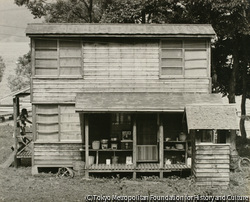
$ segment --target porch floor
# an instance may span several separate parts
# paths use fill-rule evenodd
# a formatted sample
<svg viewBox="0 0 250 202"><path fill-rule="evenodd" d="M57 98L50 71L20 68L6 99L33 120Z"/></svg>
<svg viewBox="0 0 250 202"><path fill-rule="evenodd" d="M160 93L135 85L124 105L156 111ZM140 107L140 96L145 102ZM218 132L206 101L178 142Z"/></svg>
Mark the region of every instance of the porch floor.
<svg viewBox="0 0 250 202"><path fill-rule="evenodd" d="M103 164L94 164L89 167L88 171L91 172L157 172L161 171L165 172L178 171L189 169L190 169L190 167L186 165L179 164L165 165L161 168L160 169L160 165L157 163L141 163L134 167L134 165L120 164L113 164L109 165Z"/></svg>

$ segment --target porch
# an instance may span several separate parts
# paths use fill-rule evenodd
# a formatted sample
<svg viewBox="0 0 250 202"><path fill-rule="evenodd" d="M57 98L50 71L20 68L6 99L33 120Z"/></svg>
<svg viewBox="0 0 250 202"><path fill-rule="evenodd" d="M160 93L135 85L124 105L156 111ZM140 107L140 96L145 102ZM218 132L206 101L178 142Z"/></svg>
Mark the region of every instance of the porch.
<svg viewBox="0 0 250 202"><path fill-rule="evenodd" d="M210 105L220 101L217 95L209 95L173 93L169 94L155 93L84 93L78 95L76 101L76 110L79 114L81 118L81 124L84 140L84 148L81 150L84 158L80 159L85 162L84 168L85 176L88 177L90 173L117 173L121 172L133 173L134 179L137 173L158 173L161 178L165 172L180 171L190 170L194 171L194 164L196 141L195 137L191 138L188 129L187 118L184 111L186 104L199 104L206 103ZM212 107L216 110L217 107Z"/></svg>

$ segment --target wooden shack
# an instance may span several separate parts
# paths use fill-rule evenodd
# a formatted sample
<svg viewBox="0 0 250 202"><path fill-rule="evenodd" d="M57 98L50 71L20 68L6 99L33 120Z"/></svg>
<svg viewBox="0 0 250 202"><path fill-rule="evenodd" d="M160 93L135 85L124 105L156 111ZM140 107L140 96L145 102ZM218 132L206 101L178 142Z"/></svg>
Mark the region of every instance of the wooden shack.
<svg viewBox="0 0 250 202"><path fill-rule="evenodd" d="M162 177L164 173L179 170L191 169L190 158L195 157L191 153L191 148L196 151L195 159L199 157L200 147L195 145L197 139L195 130L208 129L202 128L188 127L188 123L191 119L185 115L185 108L189 105L207 105L222 104L220 96L211 93L210 58L211 58L210 41L216 34L210 25L139 24L29 24L25 33L31 38L32 66L31 100L33 108L33 147L32 170L33 174L37 173L40 167L73 167L76 162L84 162L84 170L87 177L89 173L104 172L122 172L133 173L134 178L140 172L158 173ZM224 115L235 119L235 111L228 110L225 105ZM212 154L212 146L202 148ZM192 170L198 178L198 165ZM235 125L228 125L228 130L236 130ZM217 129L221 122L215 126L209 125L209 129ZM225 143L224 150L230 151ZM215 118L210 113L209 120ZM193 165L199 162L193 160Z"/></svg>

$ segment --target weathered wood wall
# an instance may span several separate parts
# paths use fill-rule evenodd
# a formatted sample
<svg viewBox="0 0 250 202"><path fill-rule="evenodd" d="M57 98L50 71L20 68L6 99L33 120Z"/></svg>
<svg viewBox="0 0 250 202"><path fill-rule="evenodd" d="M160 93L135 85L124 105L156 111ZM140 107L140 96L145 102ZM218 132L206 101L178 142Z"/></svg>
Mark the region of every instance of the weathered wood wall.
<svg viewBox="0 0 250 202"><path fill-rule="evenodd" d="M61 105L52 104L50 105L36 105L35 113L36 115L35 119L36 119L35 127L36 133L35 140L41 141L52 142L75 141L82 141L81 128L80 123L80 119L79 114L75 112L75 108L74 105L65 105L61 104Z"/></svg>
<svg viewBox="0 0 250 202"><path fill-rule="evenodd" d="M54 103L75 102L75 95L79 92L171 92L185 92L210 93L210 70L209 66L210 54L208 44L204 39L203 43L193 41L187 42L180 48L177 51L170 47L163 51L160 44L160 40L144 40L136 41L131 39L127 39L104 42L92 41L68 40L68 41L56 39L54 40L35 40L33 49L35 58L33 74L34 78L32 83L33 87L32 99L33 103ZM180 60L185 72L182 76L162 77L161 56L168 57L166 63L175 67ZM182 58L176 58L177 56Z"/></svg>
<svg viewBox="0 0 250 202"><path fill-rule="evenodd" d="M83 145L80 143L76 143L72 144L64 143L57 144L53 143L36 143L35 141L34 146L34 153L33 164L37 167L73 167L74 161L80 160L84 160L84 154L79 150L83 148Z"/></svg>
<svg viewBox="0 0 250 202"><path fill-rule="evenodd" d="M229 159L230 149L229 151L230 145L228 144L196 144L195 151L195 157L193 166L193 173L196 178L197 184L197 185L220 186L227 186L229 183L229 176L230 172L229 167L230 160Z"/></svg>
<svg viewBox="0 0 250 202"><path fill-rule="evenodd" d="M34 110L34 129L35 137L33 166L37 167L66 166L72 165L72 156L80 156L79 148L80 142L83 142L80 126L79 115L74 110L75 99L77 93L86 92L187 92L204 93L206 94L210 92L210 56L209 45L207 41L202 44L194 42L188 43L181 42L181 47L177 50L167 46L164 53L159 39L155 40L144 39L136 40L126 38L120 39L66 39L55 39L32 39L32 81L31 98ZM182 75L175 76L163 78L162 61L163 55L170 61L170 71L177 66L182 66ZM158 155L154 152L153 158ZM63 144L64 141L69 144Z"/></svg>

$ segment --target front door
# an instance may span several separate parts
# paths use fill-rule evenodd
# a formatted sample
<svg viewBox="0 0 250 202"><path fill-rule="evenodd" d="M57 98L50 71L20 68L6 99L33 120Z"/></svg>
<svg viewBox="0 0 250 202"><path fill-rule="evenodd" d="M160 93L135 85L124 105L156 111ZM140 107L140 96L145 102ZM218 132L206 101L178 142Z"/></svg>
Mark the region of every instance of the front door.
<svg viewBox="0 0 250 202"><path fill-rule="evenodd" d="M142 115L137 115L137 161L140 162L157 162L158 160L158 156L157 135L157 116L154 114L140 114Z"/></svg>

